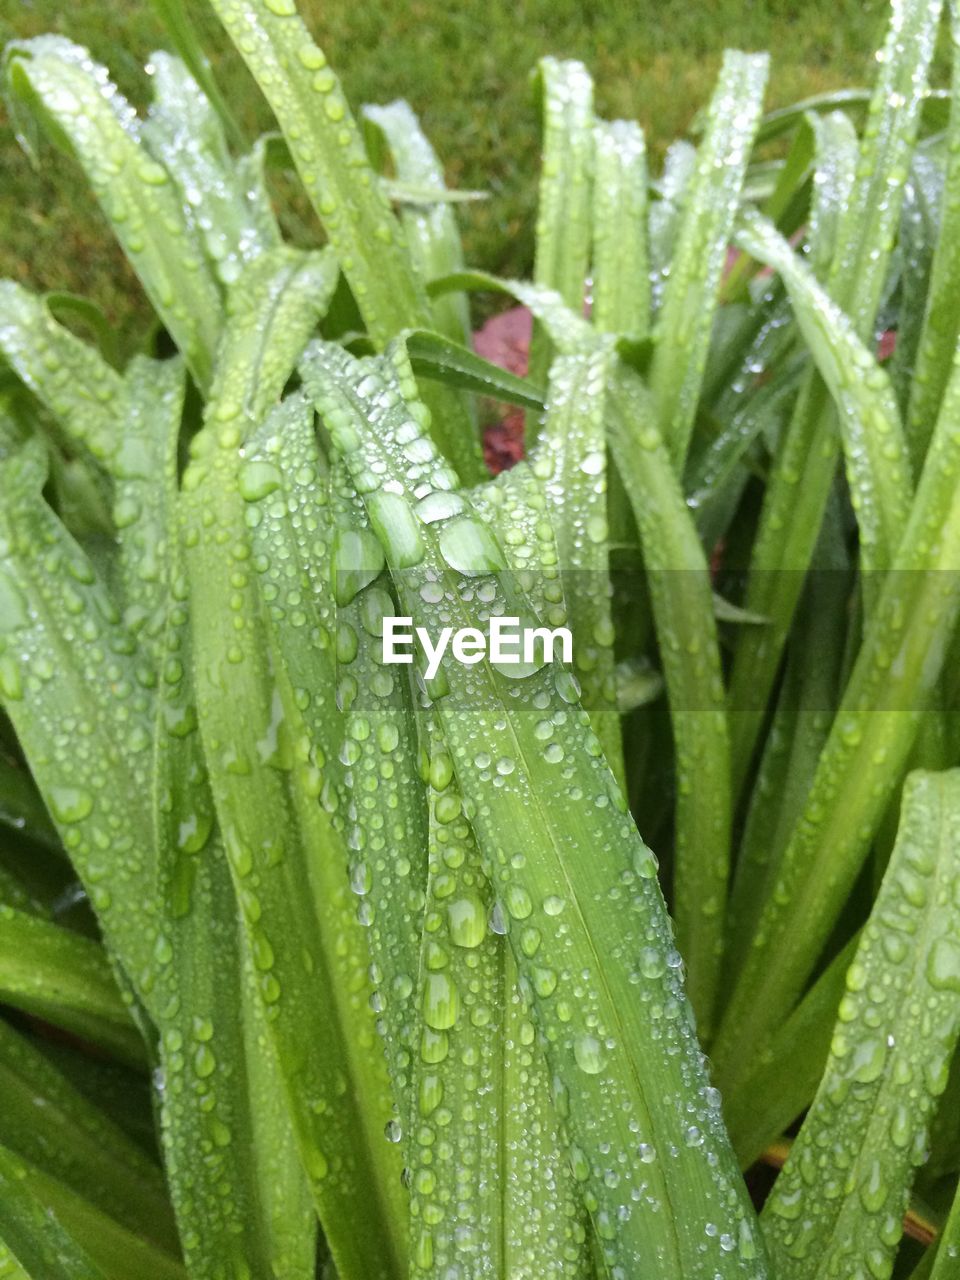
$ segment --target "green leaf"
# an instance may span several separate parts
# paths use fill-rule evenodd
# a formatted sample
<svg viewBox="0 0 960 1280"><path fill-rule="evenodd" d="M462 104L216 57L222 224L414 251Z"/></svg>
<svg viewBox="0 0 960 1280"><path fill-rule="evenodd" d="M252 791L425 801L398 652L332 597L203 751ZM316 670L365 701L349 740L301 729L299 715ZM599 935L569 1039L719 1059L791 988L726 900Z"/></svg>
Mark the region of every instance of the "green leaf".
<svg viewBox="0 0 960 1280"><path fill-rule="evenodd" d="M0 905L0 1001L39 1016L115 1053L121 1060L138 1065L144 1061L144 1047L140 1035L133 1026L102 949L95 942L28 913Z"/></svg>
<svg viewBox="0 0 960 1280"><path fill-rule="evenodd" d="M730 705L734 709L732 745L734 796L741 791L762 724L762 712L774 683L786 639L820 527L836 469L837 428L824 383L812 374L802 387L792 419L780 443L765 494L759 526L752 551L747 607L772 619L769 629L742 634L730 680ZM940 14L940 0L907 0L894 8L880 65L881 69L868 114L870 125L862 138L855 183L836 227L837 244L826 287L832 299L847 314L860 341L870 341L900 217L903 193L919 123L921 104Z"/></svg>
<svg viewBox="0 0 960 1280"><path fill-rule="evenodd" d="M242 142L242 134L230 108L220 92L209 61L183 0L151 0L152 7L160 20L175 50L206 97L215 109L232 141L238 144Z"/></svg>
<svg viewBox="0 0 960 1280"><path fill-rule="evenodd" d="M159 50L151 56L154 99L142 131L146 147L169 173L198 238L204 246L209 265L222 286L230 286L238 278L244 263L279 245L281 236L263 183L250 181L256 171L249 156L237 164L229 153L221 122L212 104L181 61Z"/></svg>
<svg viewBox="0 0 960 1280"><path fill-rule="evenodd" d="M491 878L555 1085L554 1096L584 1200L594 1217L606 1266L631 1271L656 1259L659 1270L697 1277L764 1275L761 1247L703 1070L650 852L639 838L566 673L547 665L517 680L487 663L465 667L447 661L430 686L459 786ZM507 564L497 542L460 493L464 506L442 521L424 522L414 510L414 491L448 493L456 481L431 449L418 448L422 461L411 467L409 424L419 416L411 368L399 344L384 359L357 361L332 346L313 345L303 363L304 378L364 499L406 613L434 633L439 623L481 627L489 612L510 611L500 580L489 571ZM462 996L450 986L442 999L423 1010L429 1029L447 1035L462 1012ZM712 1220L735 1243L732 1253L684 1229L684 1223ZM659 1204L655 1214L632 1202L633 1178L643 1178ZM643 1000L630 980L638 958L645 974ZM370 462L387 466L371 489ZM665 1095L685 1099L677 1109L660 1105ZM537 948L523 947L529 929L537 931Z"/></svg>
<svg viewBox="0 0 960 1280"><path fill-rule="evenodd" d="M0 638L0 694L32 771L97 915L112 953L143 994L153 967L153 945L158 929L158 907L150 882L152 840L149 821L141 805L130 800L147 792L153 671L137 652L135 640L121 622L116 605L85 556L40 496L46 475L39 441L0 463L0 516L5 554L0 563L0 589L4 597ZM109 830L109 861L105 863L102 832Z"/></svg>
<svg viewBox="0 0 960 1280"><path fill-rule="evenodd" d="M913 1280L920 1280L921 1273L925 1280L950 1280L956 1268L956 1261L960 1254L960 1192L954 1198L952 1208L936 1245L936 1250L931 1269L927 1271L922 1265L914 1274ZM928 1253L934 1247L929 1245Z"/></svg>
<svg viewBox="0 0 960 1280"><path fill-rule="evenodd" d="M598 120L594 127L594 158L592 296L591 317L598 330L626 334L639 339L646 337L650 329L651 292L647 240L647 172L644 133L636 123L622 120L610 122Z"/></svg>
<svg viewBox="0 0 960 1280"><path fill-rule="evenodd" d="M593 127L593 84L588 72L581 62L544 57L537 63L536 86L541 95L543 140L535 235L533 282L539 287L555 290L575 315L583 314L592 235ZM537 383L546 383L551 359L551 342L535 323L528 362L530 374ZM526 427L528 442L537 437L539 417L528 413Z"/></svg>
<svg viewBox="0 0 960 1280"><path fill-rule="evenodd" d="M464 261L455 209L448 199L438 203L417 205L410 203L410 193L427 192L432 188L449 197L463 193L445 193L443 169L416 116L406 101L398 100L386 106L366 106L363 110L364 121L379 130L386 142L398 181L390 187L393 199L406 190L407 201L401 211L401 219L411 256L421 279L426 281L463 269ZM471 331L469 309L465 297L449 296L432 302L434 327L453 342L469 343Z"/></svg>
<svg viewBox="0 0 960 1280"><path fill-rule="evenodd" d="M657 411L643 383L627 369L620 369L611 388L609 424L611 448L631 502L640 536L670 709L678 772L673 907L679 946L687 968L690 994L703 1038L709 1038L717 987L729 868L731 827L728 731L709 568L691 516L673 471L668 449L657 428Z"/></svg>
<svg viewBox="0 0 960 1280"><path fill-rule="evenodd" d="M60 1223L77 1244L98 1268L97 1275L103 1275L104 1280L127 1280L131 1272L160 1280L185 1280L186 1274L179 1260L132 1232L60 1182L48 1176L35 1166L19 1161L19 1171L30 1191L42 1205L48 1218Z"/></svg>
<svg viewBox="0 0 960 1280"><path fill-rule="evenodd" d="M450 386L535 410L543 410L546 394L528 381L478 356L466 347L438 333L426 330L413 330L404 335L415 374L419 377L443 382Z"/></svg>
<svg viewBox="0 0 960 1280"><path fill-rule="evenodd" d="M945 186L944 164L918 147L912 159L910 184L906 187L899 238L901 265L899 276L900 305L896 321L896 336L890 371L902 412L906 415L919 347L923 334L933 259L941 233L940 214ZM916 441L911 444L912 471L917 475L922 465L924 448L929 442L928 434L921 449Z"/></svg>
<svg viewBox="0 0 960 1280"><path fill-rule="evenodd" d="M869 619L865 636L817 768L809 795L786 848L775 884L762 909L755 939L729 1003L713 1053L719 1077L726 1083L742 1071L740 1047L746 1037L756 1043L778 1025L792 1006L823 947L852 886L929 707L960 607L960 582L955 568L960 561L960 496L951 477L960 460L954 426L960 407L960 366L950 384L915 497L903 542Z"/></svg>
<svg viewBox="0 0 960 1280"><path fill-rule="evenodd" d="M815 141L815 181L810 213L809 241L811 252L811 267L818 280L824 280L836 253L838 231L856 184L859 147L856 133L848 116L839 110L826 114L814 114L808 117Z"/></svg>
<svg viewBox="0 0 960 1280"><path fill-rule="evenodd" d="M611 614L607 512L607 456L605 418L606 387L615 357L611 343L593 353L580 356L560 356L552 363L545 421L530 463L543 486L548 516L552 520L569 625L573 636L573 668L581 685L581 701L602 744L608 763L622 785L624 781L623 753L614 674L614 628Z"/></svg>
<svg viewBox="0 0 960 1280"><path fill-rule="evenodd" d="M126 623L135 631L156 615L164 600L167 584L166 565L177 461L177 448L185 388L184 368L178 359L162 362L136 356L125 373L118 373L94 350L53 319L46 302L10 281L0 283L0 303L4 317L0 325L0 350L24 382L52 413L65 449L78 453L94 485L108 502L116 530L117 562L111 569L124 606Z"/></svg>
<svg viewBox="0 0 960 1280"><path fill-rule="evenodd" d="M960 59L955 54L953 61L948 153L939 237L934 252L922 332L917 350L906 417L906 424L914 465L918 468L925 453L950 375L960 326L960 173L960 147L956 144L960 134ZM950 4L950 20L954 46L960 39L960 11L955 3Z"/></svg>
<svg viewBox="0 0 960 1280"><path fill-rule="evenodd" d="M765 114L758 129L756 141L758 145L771 141L795 128L812 113L823 114L841 112L845 115L847 109L853 107L867 107L873 98L869 89L846 88L812 96Z"/></svg>
<svg viewBox="0 0 960 1280"><path fill-rule="evenodd" d="M0 1020L0 1088L5 1102L0 1119L0 1144L59 1181L128 1228L175 1254L177 1238L161 1171L125 1133L99 1109L86 1100L40 1052L6 1023Z"/></svg>
<svg viewBox="0 0 960 1280"><path fill-rule="evenodd" d="M0 823L14 831L21 832L31 840L49 849L61 848L58 835L33 781L28 772L10 759L0 750Z"/></svg>
<svg viewBox="0 0 960 1280"><path fill-rule="evenodd" d="M728 982L734 978L753 941L759 913L774 884L782 855L804 806L841 693L850 601L854 590L839 500L829 507L797 620L791 635L783 680L754 783L738 852L728 911L725 966Z"/></svg>
<svg viewBox="0 0 960 1280"><path fill-rule="evenodd" d="M345 850L331 815L319 803L325 757L314 750L302 715L303 696L280 660L254 567L247 505L278 484L279 474L273 464L246 464L242 448L280 393L335 284L332 260L283 250L257 260L237 285L233 313L219 356L214 390L183 481L183 516L192 605L191 621L197 708L207 767L264 1015L283 1081L302 1161L342 1280L386 1278L396 1274L403 1254L402 1193L395 1151L382 1139L389 1112L384 1058L373 1029L363 931L349 908ZM334 697L322 681L306 685L314 698ZM363 1230L357 1220L357 1196L364 1198Z"/></svg>
<svg viewBox="0 0 960 1280"><path fill-rule="evenodd" d="M157 312L181 351L202 390L207 388L221 317L221 297L196 233L188 220L166 169L155 161L142 143L139 122L102 67L92 61L87 51L56 35L8 44L4 54L3 71L12 113L21 122L27 113L53 128L56 139L68 145L81 164L105 214Z"/></svg>
<svg viewBox="0 0 960 1280"><path fill-rule="evenodd" d="M916 1167L923 1161L930 1122L960 1033L960 912L954 851L960 828L960 772L937 774L916 772L907 779L896 847L846 980L828 1061L815 1100L763 1212L764 1233L784 1280L814 1274L849 1274L866 1260L871 1270L891 1270Z"/></svg>
<svg viewBox="0 0 960 1280"><path fill-rule="evenodd" d="M524 999L517 989L516 968L498 923L497 910L444 743L434 708L423 714L430 813L429 875L417 990L418 1005L428 1012L413 1059L414 1108L410 1155L412 1174L413 1275L439 1276L460 1257L458 1241L468 1237L477 1265L491 1273L523 1277L585 1274L584 1224L573 1175L561 1147L550 1095L550 1083ZM449 1137L455 1145L451 1159L438 1165L432 1154L443 1106L457 1114L483 1114L483 1123L459 1125ZM462 1004L449 1030L433 1030L434 1013L451 991ZM541 1166L555 1171L558 1184L547 1189L535 1172ZM502 1179L509 1180L511 1196L504 1197ZM553 1260L563 1249L563 1271Z"/></svg>
<svg viewBox="0 0 960 1280"><path fill-rule="evenodd" d="M25 1277L29 1280L105 1280L104 1275L54 1215L50 1213L27 1182L27 1170L22 1160L0 1145L0 1266L11 1261L16 1268L12 1273L16 1280Z"/></svg>
<svg viewBox="0 0 960 1280"><path fill-rule="evenodd" d="M228 0L212 0L212 5L264 93L289 144L298 173L340 263L375 346L381 348L402 328L431 328L433 316L402 229L368 160L362 137L336 77L296 12L294 0L271 5L268 0L255 0L241 9ZM436 438L459 472L468 481L483 477L483 465L472 419L461 399L438 387L429 397Z"/></svg>
<svg viewBox="0 0 960 1280"><path fill-rule="evenodd" d="M653 192L660 197L650 202L648 216L648 235L652 273L652 300L656 311L662 306L664 290L674 252L681 213L697 167L697 149L686 140L677 140L668 147L660 180L653 184Z"/></svg>
<svg viewBox="0 0 960 1280"><path fill-rule="evenodd" d="M727 51L709 112L707 130L698 150L696 169L688 187L676 236L676 243L655 328L657 342L650 374L650 386L656 400L659 427L678 470L682 470L687 453L710 339L717 294L750 148L759 119L768 63L766 56Z"/></svg>
<svg viewBox="0 0 960 1280"><path fill-rule="evenodd" d="M353 290L373 340L381 346L400 328L428 323L422 291L389 204L367 160L361 136L337 78L291 3L269 5L266 0L255 0L241 8L224 0L211 0L214 9L264 93L289 144L291 156Z"/></svg>
<svg viewBox="0 0 960 1280"><path fill-rule="evenodd" d="M530 309L536 319L543 327L553 345L563 354L575 354L578 350L595 346L600 339L587 320L569 307L557 290L537 284L530 284L519 280L505 279L484 272L466 271L454 273L431 282L428 290L432 297L455 290L476 291L489 291L508 294Z"/></svg>
<svg viewBox="0 0 960 1280"><path fill-rule="evenodd" d="M538 86L542 94L543 126L543 160L539 185L534 282L539 286L555 289L574 312L582 312L591 241L591 195L593 171L593 83L581 62L544 57L538 64Z"/></svg>
<svg viewBox="0 0 960 1280"><path fill-rule="evenodd" d="M847 318L771 224L752 213L743 215L734 238L741 248L779 273L788 290L798 322L821 375L836 403L847 468L848 482L859 528L862 565L865 572L889 569L899 547L907 521L913 490L908 453L896 398L888 376L860 340Z"/></svg>
<svg viewBox="0 0 960 1280"><path fill-rule="evenodd" d="M218 827L198 730L183 548L172 538L171 600L161 638L160 682L155 715L152 792L157 888L164 915L164 946L169 965L171 993L159 1011L162 1087L160 1107L168 1181L189 1270L195 1280L220 1280L245 1267L266 1275L279 1273L293 1280L311 1280L316 1222L283 1094L282 1080L269 1038L244 941L223 840ZM199 1168L196 1151L205 1152ZM187 1071L194 1078L184 1087Z"/></svg>
<svg viewBox="0 0 960 1280"><path fill-rule="evenodd" d="M853 938L830 964L768 1043L753 1059L740 1084L724 1101L724 1117L733 1143L743 1168L749 1168L771 1143L787 1130L813 1099L822 1078L831 1043L837 1010L845 989L846 973L853 958L857 940Z"/></svg>

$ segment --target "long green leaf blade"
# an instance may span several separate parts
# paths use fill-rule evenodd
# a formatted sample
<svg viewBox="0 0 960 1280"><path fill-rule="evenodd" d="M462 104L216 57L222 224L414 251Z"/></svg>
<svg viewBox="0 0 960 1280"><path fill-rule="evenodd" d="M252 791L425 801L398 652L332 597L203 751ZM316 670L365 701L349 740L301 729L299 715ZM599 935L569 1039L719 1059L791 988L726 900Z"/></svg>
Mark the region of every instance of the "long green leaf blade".
<svg viewBox="0 0 960 1280"><path fill-rule="evenodd" d="M100 1110L87 1101L33 1045L5 1022L0 1022L0 1087L5 1102L0 1117L0 1144L59 1180L128 1227L172 1252L176 1249L176 1236L160 1170L128 1136Z"/></svg>
<svg viewBox="0 0 960 1280"><path fill-rule="evenodd" d="M741 248L779 273L789 291L799 326L837 407L851 495L859 526L862 566L865 572L888 569L893 562L907 522L913 490L908 451L894 392L888 376L857 336L850 322L771 224L757 215L745 214L734 237Z"/></svg>
<svg viewBox="0 0 960 1280"><path fill-rule="evenodd" d="M702 1068L654 873L654 862L631 822L568 676L547 666L518 684L487 664L465 668L447 664L432 688L459 784L493 880L522 980L526 979L569 1141L578 1149L584 1200L594 1216L606 1265L627 1270L651 1264L691 1276L765 1275L765 1263ZM384 549L405 609L433 631L441 617L474 626L484 620L455 587L465 572L473 594L481 585L492 609L509 609L492 571L505 565L499 546L468 506L441 522L423 522L414 511L413 487L446 493L455 482L433 451L420 446L422 461L412 467L404 451L416 413L415 382L401 348L386 362L357 362L327 345L312 348L302 368L338 449L344 453ZM444 998L423 1011L433 1030L448 1031L459 1016L460 998L450 985ZM706 1242L686 1225L719 1218L725 1244ZM632 1200L631 1188L641 1181L653 1191L660 1212L648 1214ZM369 486L369 462L388 462L389 489ZM522 935L533 926L541 936L533 959L523 950ZM572 802L564 773L582 780L582 801ZM597 956L596 938L606 937L604 963ZM619 1177L607 1177L611 1158L622 1168ZM630 979L641 956L636 988ZM609 912L612 892L621 909Z"/></svg>
<svg viewBox="0 0 960 1280"><path fill-rule="evenodd" d="M656 323L657 344L650 374L650 385L657 402L658 424L678 471L682 469L687 453L704 371L718 289L754 133L759 122L768 65L766 56L727 51L709 112L707 130L697 153L696 170L686 194L662 305Z"/></svg>
<svg viewBox="0 0 960 1280"><path fill-rule="evenodd" d="M557 291L568 306L578 314L582 311L590 248L591 225L590 210L593 161L593 84L585 67L579 62L548 57L541 59L538 70L543 99L544 139L538 205L534 283Z"/></svg>
<svg viewBox="0 0 960 1280"><path fill-rule="evenodd" d="M730 681L733 776L735 797L742 789L762 723L762 712L778 670L783 647L819 531L836 467L836 430L824 384L814 376L805 382L790 423L777 452L752 553L747 606L772 621L768 628L742 634ZM827 285L831 298L847 313L860 340L870 342L899 220L904 186L919 123L921 105L941 9L940 0L906 0L895 5L862 140L856 181L837 228L837 244Z"/></svg>
<svg viewBox="0 0 960 1280"><path fill-rule="evenodd" d="M573 634L574 668L581 686L582 698L613 772L622 783L624 774L620 725L616 705L607 522L607 463L605 417L606 384L616 355L611 345L587 356L560 356L552 364L547 411L532 463L535 474L543 483L548 513L553 523L569 624Z"/></svg>
<svg viewBox="0 0 960 1280"><path fill-rule="evenodd" d="M396 1275L404 1244L397 1234L403 1199L394 1152L382 1137L389 1115L384 1064L369 1012L362 930L346 909L342 846L329 816L317 801L322 784L291 678L277 662L253 564L246 506L277 482L259 463L246 468L241 448L278 397L335 283L333 263L284 250L258 260L237 287L247 291L221 346L214 392L183 483L186 558L192 591L192 623L198 715L210 779L267 1025L278 1057L302 1159L342 1280ZM362 1188L377 1231L357 1229L354 1201Z"/></svg>
<svg viewBox="0 0 960 1280"><path fill-rule="evenodd" d="M678 772L675 835L674 911L679 946L688 970L689 991L703 1038L710 1035L719 974L730 863L731 816L728 731L709 566L674 471L668 448L657 428L657 411L640 379L621 366L613 384L609 421L611 448L631 502L640 535L669 702Z"/></svg>
<svg viewBox="0 0 960 1280"><path fill-rule="evenodd" d="M12 1006L30 1012L108 1049L125 1061L139 1066L144 1060L143 1041L131 1021L102 948L94 941L25 912L0 905L0 1000Z"/></svg>
<svg viewBox="0 0 960 1280"><path fill-rule="evenodd" d="M65 142L76 154L116 235L153 304L185 358L202 389L208 386L222 310L219 291L197 236L186 218L167 170L152 158L141 140L139 122L102 67L92 62L87 51L60 37L48 36L7 45L2 66L10 102L20 120L26 111L35 112L42 123L50 123L58 140Z"/></svg>
<svg viewBox="0 0 960 1280"><path fill-rule="evenodd" d="M364 119L381 131L387 143L398 181L415 188L444 190L443 168L414 113L407 102L400 100L385 106L366 106L363 110ZM455 207L449 203L438 203L431 206L405 205L401 211L401 220L411 255L421 279L428 281L462 269L464 265L463 254ZM469 307L464 297L455 295L432 301L432 308L436 329L455 342L470 343L470 325Z"/></svg>
<svg viewBox="0 0 960 1280"><path fill-rule="evenodd" d="M917 773L907 779L896 847L846 980L827 1065L816 1098L762 1215L764 1233L784 1280L811 1275L851 1275L865 1263L872 1273L891 1270L916 1165L922 1162L936 1100L946 1084L948 1067L960 1033L960 920L955 849L960 829L960 773Z"/></svg>
<svg viewBox="0 0 960 1280"><path fill-rule="evenodd" d="M960 367L958 363L943 404L901 548L881 591L816 772L810 794L784 853L776 883L763 908L754 941L730 1001L714 1051L718 1071L725 1080L739 1074L739 1047L746 1037L758 1041L786 1016L822 949L865 856L892 790L902 773L940 673L947 643L960 609L960 495L953 480L960 447L955 425L960 417Z"/></svg>
<svg viewBox="0 0 960 1280"><path fill-rule="evenodd" d="M960 61L956 51L960 38L960 8L952 1L949 8L954 53L952 67L952 89L946 174L943 196L940 232L934 253L922 332L917 350L906 417L906 424L914 465L919 470L929 442L950 375L960 326L960 153Z"/></svg>
<svg viewBox="0 0 960 1280"><path fill-rule="evenodd" d="M104 1276L55 1216L51 1214L26 1184L26 1169L22 1160L0 1145L0 1264L6 1257L14 1260L19 1270L13 1273L15 1277L24 1276L29 1280L104 1280Z"/></svg>
<svg viewBox="0 0 960 1280"><path fill-rule="evenodd" d="M597 121L594 130L594 165L592 276L592 321L599 330L645 338L650 328L651 293L649 259L647 244L647 190L648 182L644 133L634 122L618 120L611 122Z"/></svg>

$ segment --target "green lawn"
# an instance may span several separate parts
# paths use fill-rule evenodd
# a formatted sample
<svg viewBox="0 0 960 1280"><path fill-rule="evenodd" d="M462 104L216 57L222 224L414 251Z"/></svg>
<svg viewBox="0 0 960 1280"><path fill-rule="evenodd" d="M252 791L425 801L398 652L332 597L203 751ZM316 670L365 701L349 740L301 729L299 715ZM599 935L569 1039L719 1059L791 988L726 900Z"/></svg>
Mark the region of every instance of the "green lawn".
<svg viewBox="0 0 960 1280"><path fill-rule="evenodd" d="M488 189L493 199L463 210L468 256L487 267L513 274L530 267L539 126L529 84L529 69L546 52L582 58L593 72L601 111L640 118L656 154L687 127L708 96L723 47L770 48L774 57L769 102L774 106L822 89L864 82L888 12L884 0L711 0L698 5L685 0L454 0L301 0L308 19L355 104L404 96L414 105L444 160L451 184ZM39 173L30 168L4 116L0 120L0 272L37 285L93 295L117 323L140 324L146 314L137 290L77 172L47 147ZM0 7L1 39L54 30L70 35L109 65L124 91L142 105L149 91L139 68L163 36L147 0L71 0L6 0ZM193 0L223 87L249 129L266 126L267 118L239 59L227 48L202 0Z"/></svg>

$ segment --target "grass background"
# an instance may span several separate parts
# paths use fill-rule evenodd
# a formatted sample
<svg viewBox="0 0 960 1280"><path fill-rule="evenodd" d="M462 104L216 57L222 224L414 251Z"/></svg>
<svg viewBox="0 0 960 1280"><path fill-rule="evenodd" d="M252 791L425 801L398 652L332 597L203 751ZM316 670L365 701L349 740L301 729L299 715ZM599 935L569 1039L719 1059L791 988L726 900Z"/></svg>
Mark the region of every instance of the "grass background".
<svg viewBox="0 0 960 1280"><path fill-rule="evenodd" d="M528 74L542 53L580 57L596 78L598 107L603 114L636 117L646 129L655 166L669 141L683 133L709 97L724 46L771 50L774 59L767 105L774 107L825 89L871 82L873 53L880 41L889 9L884 0L560 0L300 0L302 10L355 105L404 96L417 111L445 164L449 184L489 190L491 200L461 209L468 259L491 270L519 275L530 267L540 129ZM76 166L45 146L36 170L20 151L6 117L0 115L0 272L42 289L70 290L93 297L113 321L127 330L147 324L147 311L137 284L116 248ZM85 45L110 68L123 91L142 107L150 96L141 68L152 50L165 42L148 0L0 0L0 40L56 30ZM250 134L269 125L269 117L237 55L230 50L203 0L191 0L191 8L209 50L222 87Z"/></svg>

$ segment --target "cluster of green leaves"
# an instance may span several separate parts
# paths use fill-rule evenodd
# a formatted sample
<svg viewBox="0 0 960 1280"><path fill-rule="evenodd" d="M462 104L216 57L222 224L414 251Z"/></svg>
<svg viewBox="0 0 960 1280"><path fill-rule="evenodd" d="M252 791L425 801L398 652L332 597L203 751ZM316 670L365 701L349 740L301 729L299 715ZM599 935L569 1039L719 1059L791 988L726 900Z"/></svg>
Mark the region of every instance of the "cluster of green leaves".
<svg viewBox="0 0 960 1280"><path fill-rule="evenodd" d="M960 576L960 54L950 95L928 89L940 0L896 0L875 89L762 116L767 58L729 52L696 146L680 141L653 182L637 125L596 118L590 77L579 63L543 61L544 142L534 282L506 281L464 267L453 192L408 106L368 107L358 121L291 0L211 0L273 110L280 132L245 146L177 0L162 0L175 55L153 56L154 106L141 120L84 50L53 35L8 46L2 79L26 146L45 136L77 158L158 316L150 346L121 369L112 333L89 303L0 286L0 1274L31 1280L309 1280L318 1273L341 1280L570 1280L953 1277L959 1250L960 742L954 711ZM424 628L485 627L496 614L573 631L573 663L385 665L384 618L401 614ZM509 375L471 352L468 298L475 289L511 294L535 316L529 377ZM527 461L492 479L481 465L477 395L527 410ZM276 170L296 170L327 236L313 251L283 243L269 185Z"/></svg>

